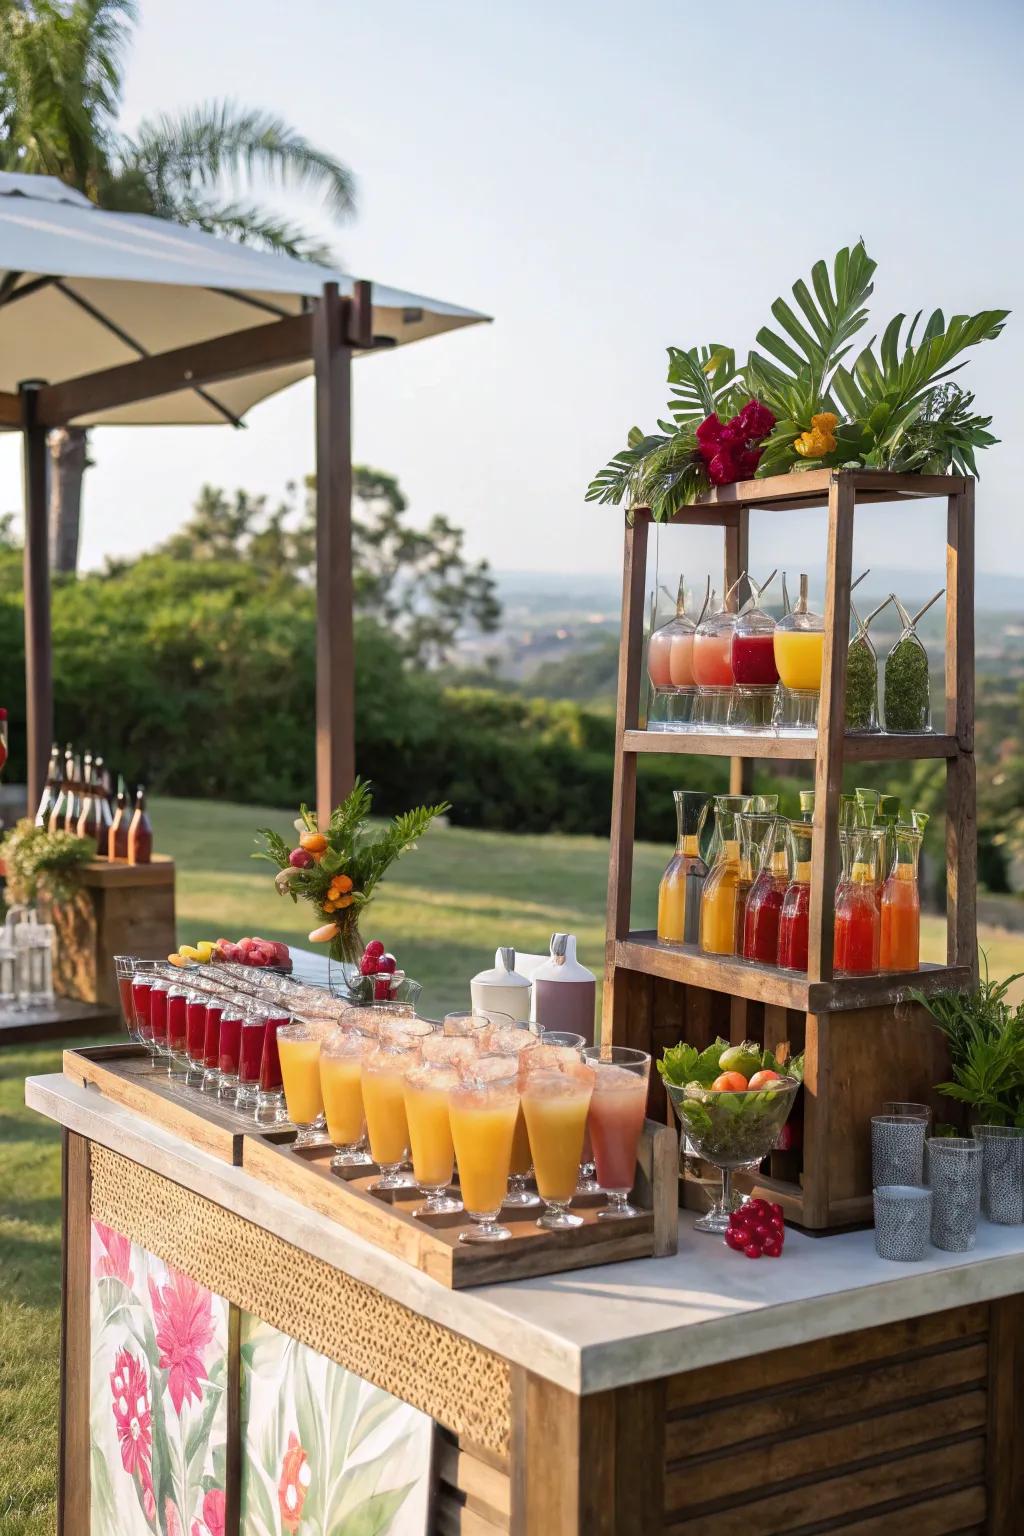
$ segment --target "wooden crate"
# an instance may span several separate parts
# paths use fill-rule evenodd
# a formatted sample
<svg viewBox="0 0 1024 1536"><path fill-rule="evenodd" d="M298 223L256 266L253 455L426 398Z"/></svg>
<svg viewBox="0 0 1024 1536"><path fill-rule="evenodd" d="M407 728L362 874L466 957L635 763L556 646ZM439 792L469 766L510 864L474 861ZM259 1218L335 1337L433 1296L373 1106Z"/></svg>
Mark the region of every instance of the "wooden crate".
<svg viewBox="0 0 1024 1536"><path fill-rule="evenodd" d="M674 1130L648 1121L641 1140L634 1202L643 1209L638 1218L611 1223L597 1220L597 1211L606 1203L601 1196L573 1201L573 1210L584 1217L584 1226L558 1233L537 1228L537 1208L520 1214L506 1208L499 1219L514 1233L511 1239L496 1245L460 1243L458 1234L469 1222L463 1214L419 1218L411 1213L425 1198L417 1188L397 1196L373 1194L369 1188L378 1172L374 1166L357 1175L331 1171L332 1147L303 1149L261 1137L244 1137L242 1167L282 1192L326 1216L453 1289L677 1252L678 1232L678 1141Z"/></svg>
<svg viewBox="0 0 1024 1536"><path fill-rule="evenodd" d="M700 1046L720 1034L737 1043L748 1038L806 1049L806 1083L795 1112L803 1116L803 1159L775 1160L780 1178L770 1187L790 1219L814 1231L870 1220L870 1117L886 1099L930 1100L945 1120L955 1119L951 1102L935 1099L934 1084L949 1075L944 1041L908 997L911 986L928 993L972 986L977 982L973 583L974 481L954 476L921 477L862 470L820 470L725 486L675 516L673 522L724 528L724 588L730 587L747 566L749 511L801 506L825 509L828 519L823 666L818 735L799 740L750 735L649 732L640 726L649 512L634 508L626 527L604 987L604 1037L659 1053L682 1038ZM688 754L730 758L730 791L743 792L754 758L814 762L815 832L811 878L809 966L805 977L672 944L630 929L638 756L649 751L678 757L682 785ZM916 973L837 979L833 971L834 892L838 868L838 808L844 762L909 762L923 757L946 761L947 959ZM947 593L944 722L936 734L847 736L843 725L854 511L859 502L945 499ZM651 1114L665 1114L664 1093L652 1074Z"/></svg>
<svg viewBox="0 0 1024 1536"><path fill-rule="evenodd" d="M147 959L163 959L176 948L175 911L175 867L172 859L156 855L148 866L95 860L81 870L81 886L69 901L47 905L44 916L56 927L54 988L58 995L120 1007L112 955L130 954Z"/></svg>
<svg viewBox="0 0 1024 1536"><path fill-rule="evenodd" d="M235 1166L241 1166L243 1137L249 1133L275 1139L290 1139L296 1132L288 1122L263 1129L255 1124L252 1113L243 1112L185 1085L184 1078L170 1078L164 1061L155 1061L144 1045L124 1041L113 1045L70 1049L63 1053L64 1074L208 1153Z"/></svg>

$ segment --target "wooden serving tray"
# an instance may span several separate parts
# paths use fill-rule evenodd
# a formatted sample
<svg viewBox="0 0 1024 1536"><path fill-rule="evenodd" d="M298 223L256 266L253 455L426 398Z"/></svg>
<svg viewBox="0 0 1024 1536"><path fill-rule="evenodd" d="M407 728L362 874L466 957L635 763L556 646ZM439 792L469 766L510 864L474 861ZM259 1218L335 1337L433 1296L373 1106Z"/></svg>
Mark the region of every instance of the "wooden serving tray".
<svg viewBox="0 0 1024 1536"><path fill-rule="evenodd" d="M470 1222L463 1214L418 1218L411 1213L426 1197L415 1188L394 1197L368 1191L378 1171L369 1165L354 1175L331 1172L331 1146L297 1149L288 1142L248 1134L243 1137L242 1166L253 1175L454 1289L501 1281L525 1278L623 1260L676 1253L678 1232L678 1138L671 1128L647 1120L639 1149L637 1182L632 1201L644 1209L636 1219L612 1223L595 1219L605 1203L603 1195L575 1200L571 1209L584 1217L584 1226L564 1231L544 1231L535 1225L540 1208L520 1212L507 1207L498 1219L514 1233L510 1240L494 1245L460 1243L458 1235Z"/></svg>
<svg viewBox="0 0 1024 1536"><path fill-rule="evenodd" d="M294 1128L288 1121L263 1128L257 1125L251 1112L245 1113L183 1084L185 1080L170 1078L163 1062L156 1063L144 1045L126 1041L117 1044L65 1050L63 1054L63 1072L73 1080L98 1091L106 1098L120 1104L223 1161L239 1167L242 1163L243 1139L246 1135L280 1140L294 1138Z"/></svg>

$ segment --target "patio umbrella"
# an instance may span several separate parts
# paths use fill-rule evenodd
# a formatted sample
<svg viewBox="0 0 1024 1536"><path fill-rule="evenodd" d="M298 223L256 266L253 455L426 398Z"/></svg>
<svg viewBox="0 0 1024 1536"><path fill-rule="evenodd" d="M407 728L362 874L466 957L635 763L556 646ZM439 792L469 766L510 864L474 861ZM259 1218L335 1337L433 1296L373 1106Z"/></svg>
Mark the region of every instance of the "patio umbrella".
<svg viewBox="0 0 1024 1536"><path fill-rule="evenodd" d="M469 309L373 283L151 217L103 211L54 178L0 172L0 427L24 433L27 747L30 807L40 793L52 727L45 435L54 426L238 424L253 405L311 373L315 374L318 506L317 797L321 811L345 793L354 772L351 601L351 358L482 322L488 317Z"/></svg>

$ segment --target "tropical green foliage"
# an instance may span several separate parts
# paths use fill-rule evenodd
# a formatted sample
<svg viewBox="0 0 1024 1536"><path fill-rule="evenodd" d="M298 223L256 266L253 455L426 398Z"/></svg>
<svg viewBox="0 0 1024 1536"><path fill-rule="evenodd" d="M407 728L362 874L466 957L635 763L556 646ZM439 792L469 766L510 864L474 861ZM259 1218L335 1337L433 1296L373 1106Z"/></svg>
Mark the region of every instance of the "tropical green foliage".
<svg viewBox="0 0 1024 1536"><path fill-rule="evenodd" d="M78 885L78 871L95 855L95 842L61 831L51 834L44 828L36 827L32 819L22 819L0 840L0 853L6 873L8 896L15 902L34 905L41 894L58 901L68 900Z"/></svg>
<svg viewBox="0 0 1024 1536"><path fill-rule="evenodd" d="M928 998L914 989L911 995L929 1011L948 1041L953 1073L952 1081L937 1084L940 1093L969 1107L977 1124L1024 1126L1024 1003L1012 1009L1005 1000L1009 987L1020 978L1018 973L998 982L990 979L986 960L983 980L972 993L945 992Z"/></svg>
<svg viewBox="0 0 1024 1536"><path fill-rule="evenodd" d="M669 348L669 421L659 421L657 434L632 427L626 445L590 483L586 500L646 507L660 521L711 489L706 465L697 447L696 428L712 413L724 420L751 397L763 402L777 417L755 473L760 477L810 468L867 466L925 473L977 473L976 452L998 440L987 431L992 418L972 413L973 395L948 381L963 365L962 352L1001 333L1008 310L990 310L945 320L942 310L934 311L915 346L920 311L903 334L905 315L896 315L885 328L876 357L874 337L846 366L856 337L866 324L876 265L861 242L836 254L831 271L823 260L792 287L793 303L778 297L770 307L777 328L762 326L744 364L737 366L733 351L719 343L688 349ZM796 444L823 412L836 416L835 448L819 457L802 456Z"/></svg>

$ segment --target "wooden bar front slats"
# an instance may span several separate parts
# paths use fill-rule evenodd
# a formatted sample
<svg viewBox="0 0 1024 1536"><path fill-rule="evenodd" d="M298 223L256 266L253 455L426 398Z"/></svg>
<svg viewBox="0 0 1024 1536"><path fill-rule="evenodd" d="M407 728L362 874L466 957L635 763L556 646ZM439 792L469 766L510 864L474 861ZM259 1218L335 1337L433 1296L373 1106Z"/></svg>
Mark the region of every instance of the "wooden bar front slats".
<svg viewBox="0 0 1024 1536"><path fill-rule="evenodd" d="M987 1506L984 1470L999 1436L997 1395L991 1387L996 1309L1007 1303L978 1304L791 1348L750 1355L734 1362L669 1379L666 1390L665 1529L686 1536L788 1536L792 1533L929 1531L947 1536L982 1523ZM1021 1492L1008 1481L1004 1498ZM1017 1359L1001 1378L1007 1384Z"/></svg>

